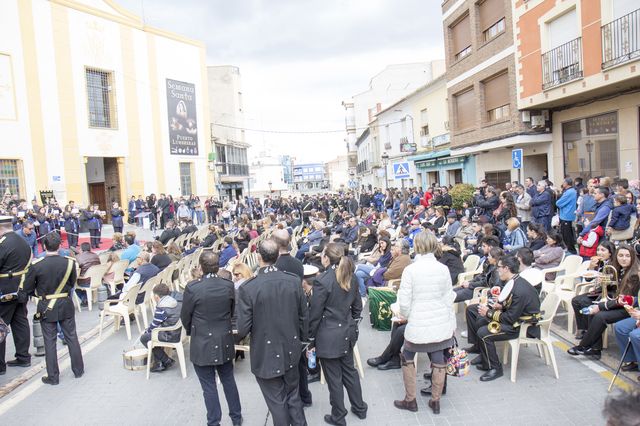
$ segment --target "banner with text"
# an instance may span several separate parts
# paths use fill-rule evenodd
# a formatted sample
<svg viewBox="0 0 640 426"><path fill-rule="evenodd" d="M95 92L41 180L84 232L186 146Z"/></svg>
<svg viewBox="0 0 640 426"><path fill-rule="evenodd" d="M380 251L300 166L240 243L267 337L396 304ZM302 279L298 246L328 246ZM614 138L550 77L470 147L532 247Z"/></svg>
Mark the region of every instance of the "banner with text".
<svg viewBox="0 0 640 426"><path fill-rule="evenodd" d="M195 85L190 83L167 79L167 97L170 145L170 153L174 155L198 155L198 145L195 90Z"/></svg>

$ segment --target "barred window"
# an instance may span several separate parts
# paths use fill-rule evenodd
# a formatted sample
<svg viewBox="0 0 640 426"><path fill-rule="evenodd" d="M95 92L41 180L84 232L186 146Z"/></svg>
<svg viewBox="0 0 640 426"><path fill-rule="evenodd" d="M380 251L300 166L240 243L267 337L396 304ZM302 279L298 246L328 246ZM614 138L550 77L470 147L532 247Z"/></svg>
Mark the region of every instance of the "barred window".
<svg viewBox="0 0 640 426"><path fill-rule="evenodd" d="M188 196L193 193L192 182L192 163L188 162L181 162L179 165L180 169L180 173L181 195L184 196Z"/></svg>
<svg viewBox="0 0 640 426"><path fill-rule="evenodd" d="M3 195L8 191L13 195L17 194L20 199L24 196L23 191L24 191L22 183L23 180L21 162L18 160L14 160L0 159L0 190Z"/></svg>
<svg viewBox="0 0 640 426"><path fill-rule="evenodd" d="M89 121L89 127L108 128L117 128L117 119L115 99L115 94L113 82L113 73L91 68L86 68L86 78L88 105Z"/></svg>

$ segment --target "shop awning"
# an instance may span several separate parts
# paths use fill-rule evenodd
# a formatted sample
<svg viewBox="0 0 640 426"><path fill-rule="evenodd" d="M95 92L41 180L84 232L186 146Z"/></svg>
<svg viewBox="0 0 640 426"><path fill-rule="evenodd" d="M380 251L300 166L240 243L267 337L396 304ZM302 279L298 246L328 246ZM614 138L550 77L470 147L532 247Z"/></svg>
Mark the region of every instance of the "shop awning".
<svg viewBox="0 0 640 426"><path fill-rule="evenodd" d="M443 149L445 150L441 150L433 152L422 154L411 156L407 158L407 160L412 161L420 161L425 160L434 159L450 155L450 150L448 149Z"/></svg>

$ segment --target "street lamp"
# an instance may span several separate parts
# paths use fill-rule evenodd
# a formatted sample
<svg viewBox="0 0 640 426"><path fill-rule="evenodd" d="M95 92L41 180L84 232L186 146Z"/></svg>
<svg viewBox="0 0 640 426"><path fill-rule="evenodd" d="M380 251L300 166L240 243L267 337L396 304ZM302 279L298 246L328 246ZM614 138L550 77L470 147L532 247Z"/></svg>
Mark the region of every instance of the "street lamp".
<svg viewBox="0 0 640 426"><path fill-rule="evenodd" d="M594 143L590 140L588 140L586 144L586 148L588 153L589 171L589 179L593 178L592 177L592 154Z"/></svg>
<svg viewBox="0 0 640 426"><path fill-rule="evenodd" d="M382 163L384 168L385 184L385 189L388 190L388 182L387 169L387 165L389 160L389 156L386 151L384 151L381 157Z"/></svg>

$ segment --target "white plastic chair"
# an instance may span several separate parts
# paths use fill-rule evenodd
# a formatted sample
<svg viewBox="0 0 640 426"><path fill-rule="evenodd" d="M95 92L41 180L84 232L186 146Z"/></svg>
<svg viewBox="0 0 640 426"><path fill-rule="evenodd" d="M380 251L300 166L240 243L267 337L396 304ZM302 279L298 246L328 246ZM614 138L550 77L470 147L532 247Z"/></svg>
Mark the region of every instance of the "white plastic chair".
<svg viewBox="0 0 640 426"><path fill-rule="evenodd" d="M482 272L482 268L480 264L480 257L476 255L470 255L465 259L464 265L465 271L459 274L458 273L458 277L457 284L459 285L463 282L471 279Z"/></svg>
<svg viewBox="0 0 640 426"><path fill-rule="evenodd" d="M554 292L559 295L562 306L567 310L568 315L567 326L567 330L569 333L573 333L575 314L571 304L571 300L578 295L582 284L577 282L582 278L583 273L587 271L590 263L589 261L584 261L574 273L561 276L556 280L557 284ZM585 283L591 286L591 283Z"/></svg>
<svg viewBox="0 0 640 426"><path fill-rule="evenodd" d="M92 309L93 299L93 294L97 293L97 289L102 285L102 280L109 268L109 264L101 264L92 266L87 270L86 275L82 277L77 277L80 279L90 278L90 283L89 287L85 287L77 285L75 288L85 292L87 296L88 306L89 311L93 310Z"/></svg>
<svg viewBox="0 0 640 426"><path fill-rule="evenodd" d="M139 320L135 306L135 300L140 287L138 283L130 288L123 299L119 300L109 300L105 301L104 309L101 311L100 318L99 338L101 338L105 316L110 315L114 317L115 326L116 332L120 327L120 317L124 320L125 327L128 339L131 340L131 328L129 315L134 314L136 324L140 333L142 332Z"/></svg>
<svg viewBox="0 0 640 426"><path fill-rule="evenodd" d="M542 320L537 323L540 329L541 339L531 338L527 337L527 331L531 324L525 323L521 324L519 336L517 339L508 340L504 346L503 361L504 365L508 363L508 352L510 347L512 352L511 369L511 381L515 383L516 381L517 365L520 345L525 344L533 344L543 351L546 365L552 364L556 379L559 379L558 369L554 353L553 342L550 335L550 327L557 310L560 303L560 297L554 293L549 293L541 305Z"/></svg>
<svg viewBox="0 0 640 426"><path fill-rule="evenodd" d="M545 274L554 272L557 273L562 272L566 275L574 274L582 263L583 261L582 257L577 255L569 255L563 259L559 266L553 268L541 269ZM556 288L562 281L563 275L556 276L555 281L548 281L545 279L542 284L541 294L548 294L554 292Z"/></svg>
<svg viewBox="0 0 640 426"><path fill-rule="evenodd" d="M117 291L117 285L125 283L125 279L124 274L129 265L128 260L124 259L126 260L121 260L113 265L112 268L114 275L113 279L110 281L105 281L110 287L111 294L115 294Z"/></svg>
<svg viewBox="0 0 640 426"><path fill-rule="evenodd" d="M151 338L148 343L147 373L146 378L149 379L152 360L152 351L154 347L172 348L176 350L180 367L182 378L186 378L186 364L184 351L184 347L183 345L186 339L186 334L182 326L181 320L179 320L175 325L168 327L157 327L151 331ZM165 342L159 340L159 333L163 331L174 331L180 329L180 340L177 342Z"/></svg>
<svg viewBox="0 0 640 426"><path fill-rule="evenodd" d="M134 305L136 312L140 312L142 317L144 327L147 328L149 324L147 313L147 309L150 309L153 317L153 312L155 308L153 301L153 289L156 285L160 283L161 277L160 275L156 275L156 276L149 278L139 290L138 293L143 292L144 294L144 299L142 303Z"/></svg>

